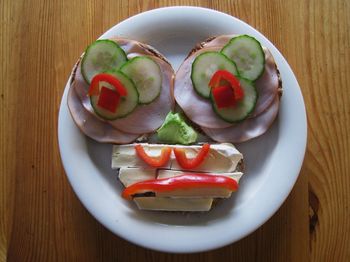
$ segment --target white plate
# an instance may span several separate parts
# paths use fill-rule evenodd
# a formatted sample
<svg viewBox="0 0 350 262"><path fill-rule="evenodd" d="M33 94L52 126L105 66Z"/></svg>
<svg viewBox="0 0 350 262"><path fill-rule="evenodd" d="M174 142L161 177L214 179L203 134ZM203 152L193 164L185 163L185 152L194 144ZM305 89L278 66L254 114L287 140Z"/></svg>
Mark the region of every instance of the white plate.
<svg viewBox="0 0 350 262"><path fill-rule="evenodd" d="M269 40L253 28L240 20L229 15L208 9L191 7L171 7L153 10L134 16L118 24L103 34L100 38L106 38L117 35L135 39L152 45L165 55L176 69L195 44L211 36L231 33L252 35L270 49L280 70L284 89L279 116L269 131L261 137L238 146L245 158L246 172L238 192L230 199L222 202L210 212L201 214L192 214L149 212L140 211L130 202L123 200L120 196L122 188L110 166L111 145L97 143L85 137L74 124L66 104L68 85L66 86L60 107L58 133L60 150L63 164L71 185L81 201L93 216L112 232L129 241L147 248L170 252L195 252L214 249L236 241L257 229L275 213L289 194L298 176L302 164L306 145L307 129L305 108L301 92L294 74L285 59Z"/></svg>

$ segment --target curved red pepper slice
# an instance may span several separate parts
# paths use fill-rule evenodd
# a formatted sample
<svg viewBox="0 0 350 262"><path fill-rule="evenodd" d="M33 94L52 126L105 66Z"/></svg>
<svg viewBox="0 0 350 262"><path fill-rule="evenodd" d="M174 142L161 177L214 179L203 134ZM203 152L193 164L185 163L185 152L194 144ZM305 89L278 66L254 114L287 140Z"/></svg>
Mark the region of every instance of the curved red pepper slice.
<svg viewBox="0 0 350 262"><path fill-rule="evenodd" d="M108 83L112 85L118 93L121 96L125 96L127 95L127 91L123 85L117 78L112 75L105 73L100 73L102 74L97 74L92 80L89 88L88 95L90 96L94 95L98 95L100 93L99 86L99 82L103 81Z"/></svg>
<svg viewBox="0 0 350 262"><path fill-rule="evenodd" d="M145 162L149 165L153 167L161 167L163 166L169 161L171 153L171 149L170 147L166 147L162 148L161 155L158 157L151 157L148 155L147 154L142 146L138 144L139 145L135 145L135 149L138 156Z"/></svg>
<svg viewBox="0 0 350 262"><path fill-rule="evenodd" d="M105 110L115 113L120 102L120 96L127 96L127 90L123 85L117 78L112 75L106 73L96 74L92 80L88 92L88 96L95 96L98 98L97 102L97 106ZM104 82L114 87L114 89L109 87L104 86L100 86L100 82Z"/></svg>
<svg viewBox="0 0 350 262"><path fill-rule="evenodd" d="M233 179L226 176L210 174L186 174L178 176L169 178L159 179L153 179L140 182L133 184L125 189L122 193L122 197L129 200L132 200L133 195L138 194L149 192L153 192L157 195L158 192L169 192L181 189L204 188L224 188L231 191L235 191L239 188L237 182Z"/></svg>
<svg viewBox="0 0 350 262"><path fill-rule="evenodd" d="M195 158L189 159L188 159L184 150L180 148L173 148L175 156L178 163L181 167L187 169L191 169L195 168L201 164L204 160L209 152L210 146L210 144L204 144Z"/></svg>

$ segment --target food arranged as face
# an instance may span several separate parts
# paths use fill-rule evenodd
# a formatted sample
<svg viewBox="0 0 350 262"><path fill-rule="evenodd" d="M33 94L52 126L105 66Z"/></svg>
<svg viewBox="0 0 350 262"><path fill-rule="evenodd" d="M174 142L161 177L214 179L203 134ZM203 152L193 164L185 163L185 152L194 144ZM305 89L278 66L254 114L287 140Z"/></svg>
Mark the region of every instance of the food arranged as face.
<svg viewBox="0 0 350 262"><path fill-rule="evenodd" d="M179 145L149 144L114 145L113 149L112 160L112 169L119 169L119 178L122 183L126 187L123 193L123 197L129 200L134 200L140 209L154 210L179 211L206 211L210 210L214 199L230 197L232 192L237 191L239 179L243 174L240 165L244 156L231 144L208 144L188 146Z"/></svg>
<svg viewBox="0 0 350 262"><path fill-rule="evenodd" d="M118 170L120 180L126 188L121 195L126 199L134 201L140 209L171 211L209 211L216 199L227 198L238 189L238 182L242 175L243 157L232 144L249 140L265 133L276 117L278 112L281 92L281 84L278 70L270 52L253 37L246 35L225 35L212 38L202 43L194 49L182 64L176 74L168 61L151 46L133 40L121 38L98 40L89 46L73 71L72 80L68 96L68 105L73 119L82 132L96 141L117 144L113 146L112 168Z"/></svg>

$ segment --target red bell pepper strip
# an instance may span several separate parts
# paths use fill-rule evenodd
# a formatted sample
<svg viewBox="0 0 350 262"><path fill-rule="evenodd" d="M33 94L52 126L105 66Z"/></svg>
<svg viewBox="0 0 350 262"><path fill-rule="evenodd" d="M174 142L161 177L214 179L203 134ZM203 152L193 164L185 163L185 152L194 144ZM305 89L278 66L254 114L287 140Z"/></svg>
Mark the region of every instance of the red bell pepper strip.
<svg viewBox="0 0 350 262"><path fill-rule="evenodd" d="M200 165L202 163L209 152L210 146L210 144L204 144L195 158L189 159L188 159L184 150L180 148L173 148L175 156L178 163L182 168L189 169L193 169Z"/></svg>
<svg viewBox="0 0 350 262"><path fill-rule="evenodd" d="M144 149L141 145L137 144L136 146L135 144L135 149L138 156L145 162L149 165L153 167L161 167L163 166L169 161L171 153L171 148L169 147L164 147L161 152L161 155L158 157L151 157L148 155L147 154Z"/></svg>
<svg viewBox="0 0 350 262"><path fill-rule="evenodd" d="M89 88L88 95L90 96L94 95L98 95L100 93L99 86L99 82L103 81L108 83L112 85L119 94L121 96L125 96L127 95L127 91L123 85L117 78L112 75L105 73L100 73L102 74L97 74L92 80Z"/></svg>
<svg viewBox="0 0 350 262"><path fill-rule="evenodd" d="M169 192L181 189L206 188L223 188L231 191L235 191L239 188L237 182L233 179L226 176L209 174L186 174L178 176L169 178L159 179L154 179L143 181L133 184L123 190L122 197L128 200L132 200L133 196L136 194L140 194L148 192L154 192L157 196L157 193L162 192Z"/></svg>
<svg viewBox="0 0 350 262"><path fill-rule="evenodd" d="M233 106L237 103L235 102L242 100L244 96L244 92L241 86L239 81L233 74L228 71L224 70L219 70L214 73L208 85L214 90L220 88L214 94L214 99L219 108ZM228 94L228 85L232 88L233 93Z"/></svg>
<svg viewBox="0 0 350 262"><path fill-rule="evenodd" d="M233 86L240 86L239 80L231 73L229 71L225 70L219 70L215 72L210 81L209 84L212 88L225 84L226 83L222 83L223 80L229 83Z"/></svg>

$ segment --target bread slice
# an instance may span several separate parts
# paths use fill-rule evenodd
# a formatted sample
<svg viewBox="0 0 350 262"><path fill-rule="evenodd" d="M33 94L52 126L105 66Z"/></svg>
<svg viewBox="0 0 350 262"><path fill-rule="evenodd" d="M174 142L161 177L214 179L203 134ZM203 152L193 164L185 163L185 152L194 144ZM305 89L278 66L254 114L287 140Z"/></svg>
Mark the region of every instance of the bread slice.
<svg viewBox="0 0 350 262"><path fill-rule="evenodd" d="M134 111L125 117L114 120L108 121L101 118L97 115L92 107L89 96L87 96L89 86L86 82L81 72L81 64L84 54L79 58L72 71L68 96L68 105L72 118L81 131L86 135L99 142L106 142L120 144L130 143L146 133L150 133L155 132L164 121L168 112L174 109L175 103L173 95L173 87L174 71L168 60L159 52L154 48L149 45L134 40L123 38L112 38L113 41L117 42L124 51L129 59L138 56L146 56L159 65L162 75L162 85L161 92L158 98L151 103L143 105L138 105Z"/></svg>
<svg viewBox="0 0 350 262"><path fill-rule="evenodd" d="M242 154L231 144L222 143L224 144L212 144L209 153L201 165L191 170L187 170L178 165L174 155L172 154L168 163L160 168L153 168L149 166L141 159L137 155L133 144L127 145L114 145L112 156L112 168L117 170L119 179L123 186L127 187L140 182L157 179L164 179L192 173L199 174L226 176L234 180L238 183L242 176L244 170ZM188 212L209 211L216 202L221 199L229 198L232 192L218 188L209 188L204 191L193 188L194 189L179 190L175 193L170 192L164 193L147 192L135 195L133 200L139 209L157 211L175 211ZM143 143L142 145L149 156L156 156L160 154L162 148L166 147L179 148L185 150L188 157L193 157L197 154L201 147L200 145L193 145L189 146L177 145L153 144Z"/></svg>

